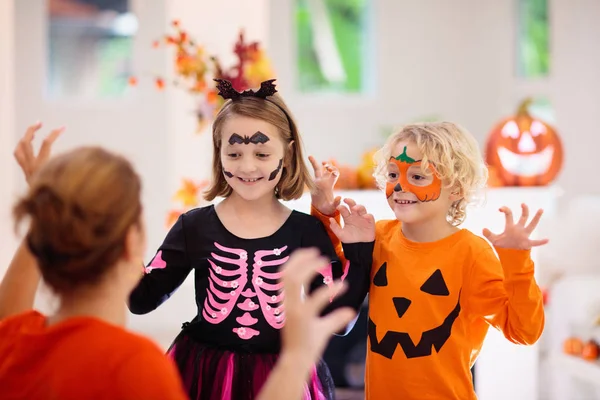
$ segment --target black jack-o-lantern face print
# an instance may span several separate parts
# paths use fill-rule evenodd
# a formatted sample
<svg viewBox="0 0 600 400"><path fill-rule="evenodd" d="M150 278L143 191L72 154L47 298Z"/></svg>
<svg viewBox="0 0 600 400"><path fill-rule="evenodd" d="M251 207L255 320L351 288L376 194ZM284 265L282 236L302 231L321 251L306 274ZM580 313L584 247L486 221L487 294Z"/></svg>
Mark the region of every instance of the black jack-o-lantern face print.
<svg viewBox="0 0 600 400"><path fill-rule="evenodd" d="M432 316L420 315L416 323L421 324L426 328L433 327L423 331L420 340L416 344L411 338L408 332L387 331L381 340L377 340L377 326L369 317L368 334L371 350L387 358L392 359L399 344L407 358L423 357L432 355L432 347L438 353L450 337L452 327L460 312L460 291L456 303L447 316L441 321L431 321ZM423 283L420 287L420 293L424 296L431 296L450 297L450 292L440 269L436 269ZM418 298L410 299L398 296L390 298L398 318L403 318L411 306L418 302ZM373 285L377 287L388 287L387 268L387 263L383 263L373 277Z"/></svg>

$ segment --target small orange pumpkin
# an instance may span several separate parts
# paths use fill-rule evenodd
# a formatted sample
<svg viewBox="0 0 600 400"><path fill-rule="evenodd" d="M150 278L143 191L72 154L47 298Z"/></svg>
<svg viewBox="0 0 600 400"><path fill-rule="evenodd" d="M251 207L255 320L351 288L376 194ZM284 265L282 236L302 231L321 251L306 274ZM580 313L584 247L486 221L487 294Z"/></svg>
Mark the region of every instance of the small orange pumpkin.
<svg viewBox="0 0 600 400"><path fill-rule="evenodd" d="M586 342L582 349L581 356L583 358L586 360L590 361L594 361L598 359L600 354L599 355L600 351L599 345L593 340L589 340L591 341Z"/></svg>
<svg viewBox="0 0 600 400"><path fill-rule="evenodd" d="M362 155L362 161L357 170L358 187L361 189L377 189L377 183L375 178L373 175L376 165L374 160L374 156L377 150L378 149L374 149L367 152Z"/></svg>
<svg viewBox="0 0 600 400"><path fill-rule="evenodd" d="M521 105L516 114L503 120L491 130L486 146L486 161L489 166L495 168L499 178L504 186L540 186L549 184L558 176L563 164L563 147L559 136L555 129L548 124L530 115L528 109L533 100L527 99Z"/></svg>
<svg viewBox="0 0 600 400"><path fill-rule="evenodd" d="M332 159L328 161L331 165L337 168L339 172L339 176L335 188L339 190L351 190L358 189L358 180L357 173L356 169L350 166L346 165L340 165L337 161Z"/></svg>
<svg viewBox="0 0 600 400"><path fill-rule="evenodd" d="M580 356L582 354L583 348L583 343L580 338L573 337L569 337L571 338L567 338L563 344L563 351L567 354L576 356Z"/></svg>

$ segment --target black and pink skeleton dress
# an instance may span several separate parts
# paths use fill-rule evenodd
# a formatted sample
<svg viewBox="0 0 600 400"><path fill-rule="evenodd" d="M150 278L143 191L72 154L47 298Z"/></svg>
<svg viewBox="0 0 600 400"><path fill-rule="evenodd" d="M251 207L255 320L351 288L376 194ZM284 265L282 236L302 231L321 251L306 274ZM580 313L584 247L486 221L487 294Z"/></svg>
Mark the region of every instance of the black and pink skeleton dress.
<svg viewBox="0 0 600 400"><path fill-rule="evenodd" d="M341 277L349 283L349 290L333 298L325 313L341 306L350 306L358 310L369 282L373 243L358 243L343 246L348 265L343 266L335 254L334 248L322 223L314 217L294 210L284 224L271 236L253 239L239 238L224 228L212 205L190 211L182 215L168 234L155 256L146 269L146 274L131 295L129 307L132 312L138 314L148 313L164 302L183 282L193 269L195 276L196 301L198 312L193 321L184 323L183 330L170 347L168 354L176 361L191 399L224 400L249 400L255 398L276 360L280 345L280 332L285 320L285 311L281 305L280 268L296 248L316 247L332 260L330 267L324 269L321 276L314 280L311 290ZM321 363L316 366L305 392L305 399L333 399L333 383L326 366Z"/></svg>

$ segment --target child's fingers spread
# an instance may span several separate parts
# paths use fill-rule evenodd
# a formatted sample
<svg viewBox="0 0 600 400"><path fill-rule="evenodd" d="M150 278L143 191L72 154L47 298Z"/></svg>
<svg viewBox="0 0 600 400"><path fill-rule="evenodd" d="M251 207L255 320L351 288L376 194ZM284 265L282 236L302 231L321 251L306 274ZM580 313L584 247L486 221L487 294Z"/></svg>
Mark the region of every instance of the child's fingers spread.
<svg viewBox="0 0 600 400"><path fill-rule="evenodd" d="M540 239L538 240L532 240L530 241L530 245L533 247L541 246L547 244L549 241L549 239Z"/></svg>
<svg viewBox="0 0 600 400"><path fill-rule="evenodd" d="M340 213L340 215L344 218L346 218L351 215L350 211L347 207L343 205L339 205L337 208L337 209Z"/></svg>
<svg viewBox="0 0 600 400"><path fill-rule="evenodd" d="M514 222L512 211L510 208L506 207L501 207L500 210L502 212L505 214L505 220L506 226L511 226L515 223Z"/></svg>
<svg viewBox="0 0 600 400"><path fill-rule="evenodd" d="M333 204L335 206L336 210L337 208L341 203L341 196L336 196L338 197L335 197Z"/></svg>
<svg viewBox="0 0 600 400"><path fill-rule="evenodd" d="M334 218L330 218L330 228L332 231L338 238L339 239L343 231L342 227L340 226Z"/></svg>
<svg viewBox="0 0 600 400"><path fill-rule="evenodd" d="M543 214L543 209L539 209L527 227L525 228L528 233L530 233L536 228L540 221Z"/></svg>
<svg viewBox="0 0 600 400"><path fill-rule="evenodd" d="M519 225L525 226L525 224L527 221L529 217L529 209L527 205L523 203L524 204L521 204L522 209L521 216L518 222Z"/></svg>
<svg viewBox="0 0 600 400"><path fill-rule="evenodd" d="M313 156L309 156L309 162L310 162L314 172L316 178L322 177L321 176L321 168L316 160Z"/></svg>
<svg viewBox="0 0 600 400"><path fill-rule="evenodd" d="M359 216L363 216L366 214L367 214L366 208L362 205L357 205L352 208L353 212L356 212Z"/></svg>
<svg viewBox="0 0 600 400"><path fill-rule="evenodd" d="M490 231L489 229L485 228L484 227L482 234L483 232L484 237L488 239L490 242L494 242L498 237L499 236L495 234Z"/></svg>
<svg viewBox="0 0 600 400"><path fill-rule="evenodd" d="M353 207L357 204L353 199L349 198L345 198L344 201L349 207Z"/></svg>

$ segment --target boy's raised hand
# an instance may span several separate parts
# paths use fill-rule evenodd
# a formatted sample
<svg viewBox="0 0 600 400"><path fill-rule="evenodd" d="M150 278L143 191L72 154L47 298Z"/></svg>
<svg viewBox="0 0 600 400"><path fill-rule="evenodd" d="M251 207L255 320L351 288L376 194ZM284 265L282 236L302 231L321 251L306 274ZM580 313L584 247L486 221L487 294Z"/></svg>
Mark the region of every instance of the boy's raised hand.
<svg viewBox="0 0 600 400"><path fill-rule="evenodd" d="M375 220L373 216L366 211L365 207L361 205L357 205L355 201L346 197L344 201L347 205L340 205L337 207L343 219L344 226L342 227L336 222L334 218L330 218L330 225L331 229L341 242L344 243L371 242L375 240Z"/></svg>
<svg viewBox="0 0 600 400"><path fill-rule="evenodd" d="M511 209L505 206L500 208L499 211L504 213L506 218L505 231L499 234L494 234L487 228L483 230L483 234L495 247L515 249L528 250L534 247L544 245L548 243L548 239L533 240L529 237L538 224L543 213L542 209L538 210L532 220L527 224L529 217L529 209L526 204L522 204L522 213L517 223L514 222L513 215Z"/></svg>

